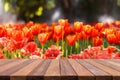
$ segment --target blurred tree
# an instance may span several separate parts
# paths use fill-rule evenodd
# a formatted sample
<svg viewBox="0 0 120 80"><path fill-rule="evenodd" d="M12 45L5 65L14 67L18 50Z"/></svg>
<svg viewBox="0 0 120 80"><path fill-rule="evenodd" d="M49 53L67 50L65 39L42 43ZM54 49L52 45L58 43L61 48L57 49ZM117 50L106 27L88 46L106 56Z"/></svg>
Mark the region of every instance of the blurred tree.
<svg viewBox="0 0 120 80"><path fill-rule="evenodd" d="M120 19L120 15L119 17L120 11L120 0L3 0L4 2L4 9L7 13L7 11L11 11L13 13L17 13L18 15L18 19L22 19L26 21L32 20L34 21L41 22L45 22L49 23L54 22L58 19L60 18L64 18L69 19L69 20L71 23L75 21L80 21L92 23L90 22L97 22L101 16L105 15L113 17L116 19Z"/></svg>
<svg viewBox="0 0 120 80"><path fill-rule="evenodd" d="M34 19L36 17L38 17L42 15L43 14L43 10L45 9L49 9L47 10L54 8L55 6L55 0L3 0L4 4L4 9L7 13L7 11L11 11L13 13L17 13L18 14L18 18L21 19L22 19L26 21Z"/></svg>

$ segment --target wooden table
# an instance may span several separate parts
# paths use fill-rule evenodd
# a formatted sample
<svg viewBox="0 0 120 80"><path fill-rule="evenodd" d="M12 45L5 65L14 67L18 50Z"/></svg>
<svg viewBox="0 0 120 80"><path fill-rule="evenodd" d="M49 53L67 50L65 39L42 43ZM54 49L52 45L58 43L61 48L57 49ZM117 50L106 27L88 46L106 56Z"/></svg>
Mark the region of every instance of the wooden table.
<svg viewBox="0 0 120 80"><path fill-rule="evenodd" d="M25 59L13 60L8 60L4 59L6 60L0 60L0 80L120 80L120 60L116 59L117 60L113 59L103 60L105 59L97 60L92 59L80 60L71 60L73 59L56 60L52 59L54 60L46 59L48 60L31 60Z"/></svg>

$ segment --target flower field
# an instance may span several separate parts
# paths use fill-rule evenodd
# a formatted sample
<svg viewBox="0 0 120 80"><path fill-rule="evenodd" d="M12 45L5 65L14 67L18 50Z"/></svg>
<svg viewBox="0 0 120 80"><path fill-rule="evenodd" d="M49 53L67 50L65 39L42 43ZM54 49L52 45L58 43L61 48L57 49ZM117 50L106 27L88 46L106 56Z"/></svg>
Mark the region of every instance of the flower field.
<svg viewBox="0 0 120 80"><path fill-rule="evenodd" d="M68 20L63 19L59 19L57 23L53 23L50 25L49 25L46 23L35 23L31 21L25 24L5 24L0 26L0 59L19 59L23 58L32 59L57 59L61 58L62 59L66 58L77 59L116 59L120 58L120 49L119 51L120 45L120 21L116 21L108 23L104 22L105 23L86 24L82 22L74 22L74 24L70 24L68 21Z"/></svg>

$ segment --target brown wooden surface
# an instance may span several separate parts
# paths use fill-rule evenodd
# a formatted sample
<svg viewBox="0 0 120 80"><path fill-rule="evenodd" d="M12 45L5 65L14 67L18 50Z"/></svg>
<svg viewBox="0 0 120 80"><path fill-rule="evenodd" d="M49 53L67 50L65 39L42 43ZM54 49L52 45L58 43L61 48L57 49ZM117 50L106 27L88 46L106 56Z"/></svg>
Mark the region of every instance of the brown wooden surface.
<svg viewBox="0 0 120 80"><path fill-rule="evenodd" d="M118 59L105 59L107 60L102 59L96 60L98 59L89 59L81 60L67 59L61 60L63 59L58 60L52 59L40 60L36 60L20 59L16 60L12 59L13 60L4 59L6 60L0 60L0 80L120 80L120 60Z"/></svg>

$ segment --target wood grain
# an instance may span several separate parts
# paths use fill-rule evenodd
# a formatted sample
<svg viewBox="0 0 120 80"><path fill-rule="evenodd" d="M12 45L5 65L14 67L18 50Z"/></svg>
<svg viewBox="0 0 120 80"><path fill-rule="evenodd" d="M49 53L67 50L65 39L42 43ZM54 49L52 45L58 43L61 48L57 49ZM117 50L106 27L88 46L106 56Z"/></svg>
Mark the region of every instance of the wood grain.
<svg viewBox="0 0 120 80"><path fill-rule="evenodd" d="M14 61L14 59L0 59L0 66L10 63Z"/></svg>
<svg viewBox="0 0 120 80"><path fill-rule="evenodd" d="M61 80L60 75L60 67L59 60L55 59L53 59L50 64L44 76L44 80Z"/></svg>
<svg viewBox="0 0 120 80"><path fill-rule="evenodd" d="M77 61L91 72L95 75L95 79L98 80L111 80L111 75L100 69L89 63L84 61L85 60L77 60Z"/></svg>
<svg viewBox="0 0 120 80"><path fill-rule="evenodd" d="M82 60L66 59L52 59L38 60L20 59L15 59L10 60L6 59L4 60L0 60L0 80L120 80L120 60L118 59L98 59L86 59Z"/></svg>
<svg viewBox="0 0 120 80"><path fill-rule="evenodd" d="M76 72L79 79L80 80L94 80L95 78L93 74L80 64L75 60L71 59L69 59L69 62L73 68L75 72Z"/></svg>
<svg viewBox="0 0 120 80"><path fill-rule="evenodd" d="M51 63L51 60L49 59L45 60L43 60L42 63L39 64L34 70L30 72L27 78L27 80L44 80L44 76L48 68L50 63Z"/></svg>
<svg viewBox="0 0 120 80"><path fill-rule="evenodd" d="M11 68L25 61L26 60L14 60L13 62L0 66L0 72L6 71L6 70Z"/></svg>
<svg viewBox="0 0 120 80"><path fill-rule="evenodd" d="M110 67L112 66L114 66L110 64L104 61L104 63L101 59L101 61L99 60L95 60L96 63L100 66L102 67L98 67L112 75L113 79L114 80L119 80L120 78L120 72ZM94 65L96 64L94 63L93 63ZM117 68L117 67L116 66L116 68Z"/></svg>
<svg viewBox="0 0 120 80"><path fill-rule="evenodd" d="M34 69L38 66L41 61L40 60L36 60L34 61L30 64L26 66L12 74L11 75L10 79L13 80L26 80L26 76Z"/></svg>
<svg viewBox="0 0 120 80"><path fill-rule="evenodd" d="M78 79L77 75L72 67L67 60L60 60L60 64L61 74L61 79L64 80L77 80Z"/></svg>

